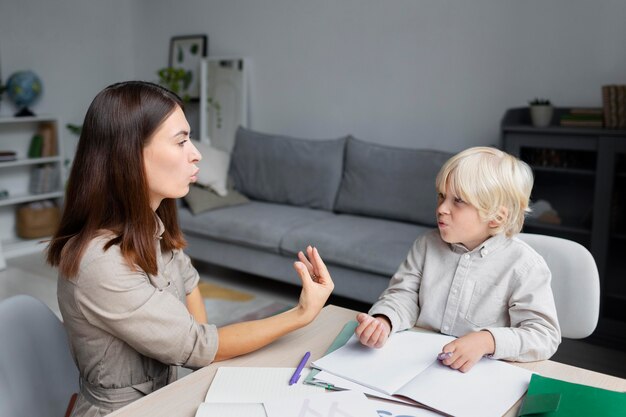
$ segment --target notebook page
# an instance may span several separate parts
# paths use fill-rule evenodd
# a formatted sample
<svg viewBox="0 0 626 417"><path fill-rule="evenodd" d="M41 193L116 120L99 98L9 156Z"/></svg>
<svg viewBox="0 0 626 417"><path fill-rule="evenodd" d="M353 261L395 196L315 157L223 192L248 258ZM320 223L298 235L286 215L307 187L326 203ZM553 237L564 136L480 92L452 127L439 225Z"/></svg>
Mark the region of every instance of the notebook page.
<svg viewBox="0 0 626 417"><path fill-rule="evenodd" d="M399 390L397 394L406 396L418 402L430 407L451 415L469 417L480 417L501 416L518 401L527 390L532 373L527 370L501 361L483 358L466 374L443 365L437 361Z"/></svg>
<svg viewBox="0 0 626 417"><path fill-rule="evenodd" d="M398 397L394 397L373 389L332 374L325 371L321 371L316 375L315 380L333 385L337 389L349 390L361 392L367 395L389 400L396 402L405 402L411 404L413 400L408 400Z"/></svg>
<svg viewBox="0 0 626 417"><path fill-rule="evenodd" d="M318 360L313 362L313 366L341 377L391 395L397 390L433 363L444 345L452 341L453 337L428 332L404 331L392 335L383 348L376 349L363 346L355 335L342 347Z"/></svg>

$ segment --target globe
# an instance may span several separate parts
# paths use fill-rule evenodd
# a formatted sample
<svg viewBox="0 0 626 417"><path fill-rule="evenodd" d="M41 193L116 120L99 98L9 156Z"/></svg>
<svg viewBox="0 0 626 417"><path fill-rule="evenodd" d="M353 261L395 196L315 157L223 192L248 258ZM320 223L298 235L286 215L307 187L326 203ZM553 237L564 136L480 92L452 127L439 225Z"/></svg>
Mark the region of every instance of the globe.
<svg viewBox="0 0 626 417"><path fill-rule="evenodd" d="M9 98L20 110L15 115L16 117L27 116L34 116L34 113L28 109L40 96L43 88L42 83L38 76L33 71L19 71L12 74L7 81L6 86L6 91Z"/></svg>

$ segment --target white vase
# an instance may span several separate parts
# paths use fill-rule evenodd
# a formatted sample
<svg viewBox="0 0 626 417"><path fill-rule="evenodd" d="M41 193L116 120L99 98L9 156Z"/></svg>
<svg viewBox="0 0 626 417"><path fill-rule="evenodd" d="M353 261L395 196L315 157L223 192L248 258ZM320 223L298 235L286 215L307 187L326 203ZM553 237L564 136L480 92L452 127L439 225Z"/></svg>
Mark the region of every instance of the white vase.
<svg viewBox="0 0 626 417"><path fill-rule="evenodd" d="M553 107L550 105L531 105L530 108L530 114L533 127L546 127L550 125L552 119L553 111Z"/></svg>

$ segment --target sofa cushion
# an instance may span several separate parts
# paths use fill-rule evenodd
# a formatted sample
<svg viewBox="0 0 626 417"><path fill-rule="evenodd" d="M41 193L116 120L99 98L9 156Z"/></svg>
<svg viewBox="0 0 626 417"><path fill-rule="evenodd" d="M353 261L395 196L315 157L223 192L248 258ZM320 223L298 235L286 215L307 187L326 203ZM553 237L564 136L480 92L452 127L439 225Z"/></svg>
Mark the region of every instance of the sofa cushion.
<svg viewBox="0 0 626 417"><path fill-rule="evenodd" d="M226 152L213 147L208 144L194 140L194 145L202 155L202 159L196 163L199 169L197 180L198 184L212 189L220 196L226 196L228 192L227 187L227 178L230 159L230 155Z"/></svg>
<svg viewBox="0 0 626 417"><path fill-rule="evenodd" d="M334 209L339 212L386 218L427 225L436 225L435 211L437 201L435 186L435 178L441 167L453 154L440 151L409 149L385 146L369 143L350 137L347 142L344 173Z"/></svg>
<svg viewBox="0 0 626 417"><path fill-rule="evenodd" d="M236 138L231 160L230 173L234 180L235 188L252 199L327 210L332 210L341 178L343 165L345 138L326 140L309 140L259 133L240 127L236 134Z"/></svg>
<svg viewBox="0 0 626 417"><path fill-rule="evenodd" d="M223 196L219 195L211 189L192 184L190 185L188 194L182 198L189 207L191 211L194 215L207 211L219 208L243 204L249 203L249 199L233 189L229 189L227 194Z"/></svg>
<svg viewBox="0 0 626 417"><path fill-rule="evenodd" d="M334 216L331 212L261 202L252 201L247 204L208 211L194 216L186 209L179 209L179 221L183 232L206 236L210 238L226 242L243 245L279 253L280 243L284 235L292 229L311 224L323 219Z"/></svg>
<svg viewBox="0 0 626 417"><path fill-rule="evenodd" d="M310 244L316 246L325 262L364 271L378 273L391 277L406 257L412 244L419 235L431 229L426 227L406 223L349 215L338 215L292 230L284 238L280 247L284 254L294 255L300 250Z"/></svg>

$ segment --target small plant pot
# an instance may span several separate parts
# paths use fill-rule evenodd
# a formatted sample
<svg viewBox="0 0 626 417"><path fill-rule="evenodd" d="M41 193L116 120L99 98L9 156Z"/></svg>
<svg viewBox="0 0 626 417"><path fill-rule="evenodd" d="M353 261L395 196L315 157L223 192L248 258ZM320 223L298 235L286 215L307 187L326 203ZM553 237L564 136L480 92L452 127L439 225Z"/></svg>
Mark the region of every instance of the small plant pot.
<svg viewBox="0 0 626 417"><path fill-rule="evenodd" d="M550 105L531 105L530 108L530 114L533 127L546 127L550 125L552 119L553 113L553 107Z"/></svg>

